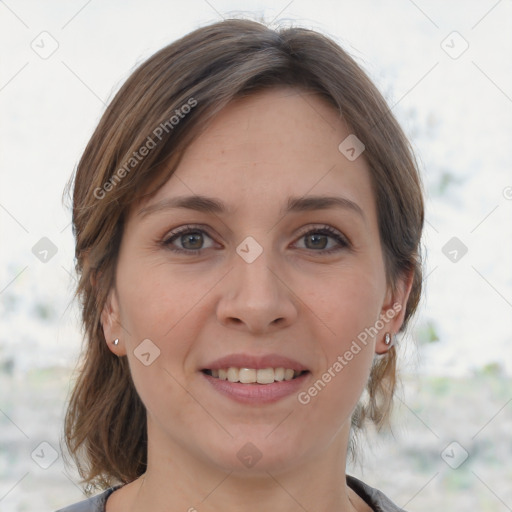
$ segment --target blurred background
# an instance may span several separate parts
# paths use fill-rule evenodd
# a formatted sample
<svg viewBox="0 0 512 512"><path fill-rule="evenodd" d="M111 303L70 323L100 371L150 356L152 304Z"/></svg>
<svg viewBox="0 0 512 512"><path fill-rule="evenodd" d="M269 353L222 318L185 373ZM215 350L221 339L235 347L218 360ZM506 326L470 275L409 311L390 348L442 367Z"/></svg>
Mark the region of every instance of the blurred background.
<svg viewBox="0 0 512 512"><path fill-rule="evenodd" d="M261 1L201 0L163 2L71 0L67 2L0 1L0 131L0 220L1 240L0 295L0 511L51 511L84 498L75 469L64 462L60 447L65 407L81 345L78 309L71 299L76 282L73 272L74 249L69 204L61 194L105 108L134 67L163 46L194 29L229 16L261 19L275 26L299 25L327 33L351 54L376 83L410 139L418 157L427 196L427 219L424 238L425 266L425 298L408 334L400 341L402 381L390 430L360 440L361 458L346 470L382 491L407 511L455 510L512 511L512 99L512 0L427 1L423 0L362 1L306 0Z"/></svg>

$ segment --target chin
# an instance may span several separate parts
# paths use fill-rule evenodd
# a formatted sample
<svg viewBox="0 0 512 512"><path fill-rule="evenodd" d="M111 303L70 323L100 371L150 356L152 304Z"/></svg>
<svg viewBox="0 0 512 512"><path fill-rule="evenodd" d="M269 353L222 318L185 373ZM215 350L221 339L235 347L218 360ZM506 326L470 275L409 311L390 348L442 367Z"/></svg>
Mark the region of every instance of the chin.
<svg viewBox="0 0 512 512"><path fill-rule="evenodd" d="M223 443L217 443L209 450L207 455L212 462L224 471L231 472L246 476L264 476L268 478L268 473L273 474L284 472L297 466L301 457L305 455L302 449L299 453L298 446L304 446L304 442L294 441L288 434L285 437L271 434L272 428L252 435L248 432L242 433Z"/></svg>

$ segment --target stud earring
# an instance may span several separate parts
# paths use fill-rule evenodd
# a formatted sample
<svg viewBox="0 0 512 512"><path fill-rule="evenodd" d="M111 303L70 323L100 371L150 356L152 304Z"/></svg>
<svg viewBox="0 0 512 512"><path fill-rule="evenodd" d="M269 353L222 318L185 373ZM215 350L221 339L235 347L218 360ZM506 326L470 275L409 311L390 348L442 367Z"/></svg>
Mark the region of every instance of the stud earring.
<svg viewBox="0 0 512 512"><path fill-rule="evenodd" d="M391 334L388 332L386 332L385 336L384 343L389 346L391 342Z"/></svg>
<svg viewBox="0 0 512 512"><path fill-rule="evenodd" d="M119 342L119 340L117 337L113 342L114 345L117 346Z"/></svg>

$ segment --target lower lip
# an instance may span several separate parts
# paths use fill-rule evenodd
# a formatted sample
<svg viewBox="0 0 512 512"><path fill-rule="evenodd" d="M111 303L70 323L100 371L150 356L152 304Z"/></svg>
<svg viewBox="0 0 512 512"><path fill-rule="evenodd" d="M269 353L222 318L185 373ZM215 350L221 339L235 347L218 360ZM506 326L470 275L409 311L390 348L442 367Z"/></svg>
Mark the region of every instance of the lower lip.
<svg viewBox="0 0 512 512"><path fill-rule="evenodd" d="M310 374L311 373L307 372L292 380L286 381L275 382L271 384L260 384L256 383L252 384L235 383L210 376L210 375L200 372L202 376L206 379L214 389L228 397L240 403L253 404L272 403L290 395L298 392Z"/></svg>

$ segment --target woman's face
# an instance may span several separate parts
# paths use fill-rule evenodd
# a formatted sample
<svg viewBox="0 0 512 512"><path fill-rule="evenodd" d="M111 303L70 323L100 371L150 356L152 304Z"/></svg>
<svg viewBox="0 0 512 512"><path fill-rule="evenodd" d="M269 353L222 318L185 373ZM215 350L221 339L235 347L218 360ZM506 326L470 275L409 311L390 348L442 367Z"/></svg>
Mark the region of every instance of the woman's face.
<svg viewBox="0 0 512 512"><path fill-rule="evenodd" d="M127 356L135 385L148 413L149 451L169 459L179 453L222 469L245 471L277 471L322 457L328 449L345 450L351 415L367 380L374 355L387 349L383 342L385 332L395 333L401 325L409 287L403 284L394 296L388 290L378 230L376 206L364 153L354 159L350 149L343 154L338 147L351 133L332 109L318 97L288 88L264 92L231 103L187 150L173 177L147 202L136 205L128 215L119 255L115 285L101 319L110 349ZM305 372L297 379L263 383L232 383L204 372L217 369L221 378L228 367L250 369L229 371L228 377L265 382L283 378L283 372L263 369L282 367ZM338 198L335 202L320 204L325 197ZM113 338L121 338L118 347L110 345Z"/></svg>

